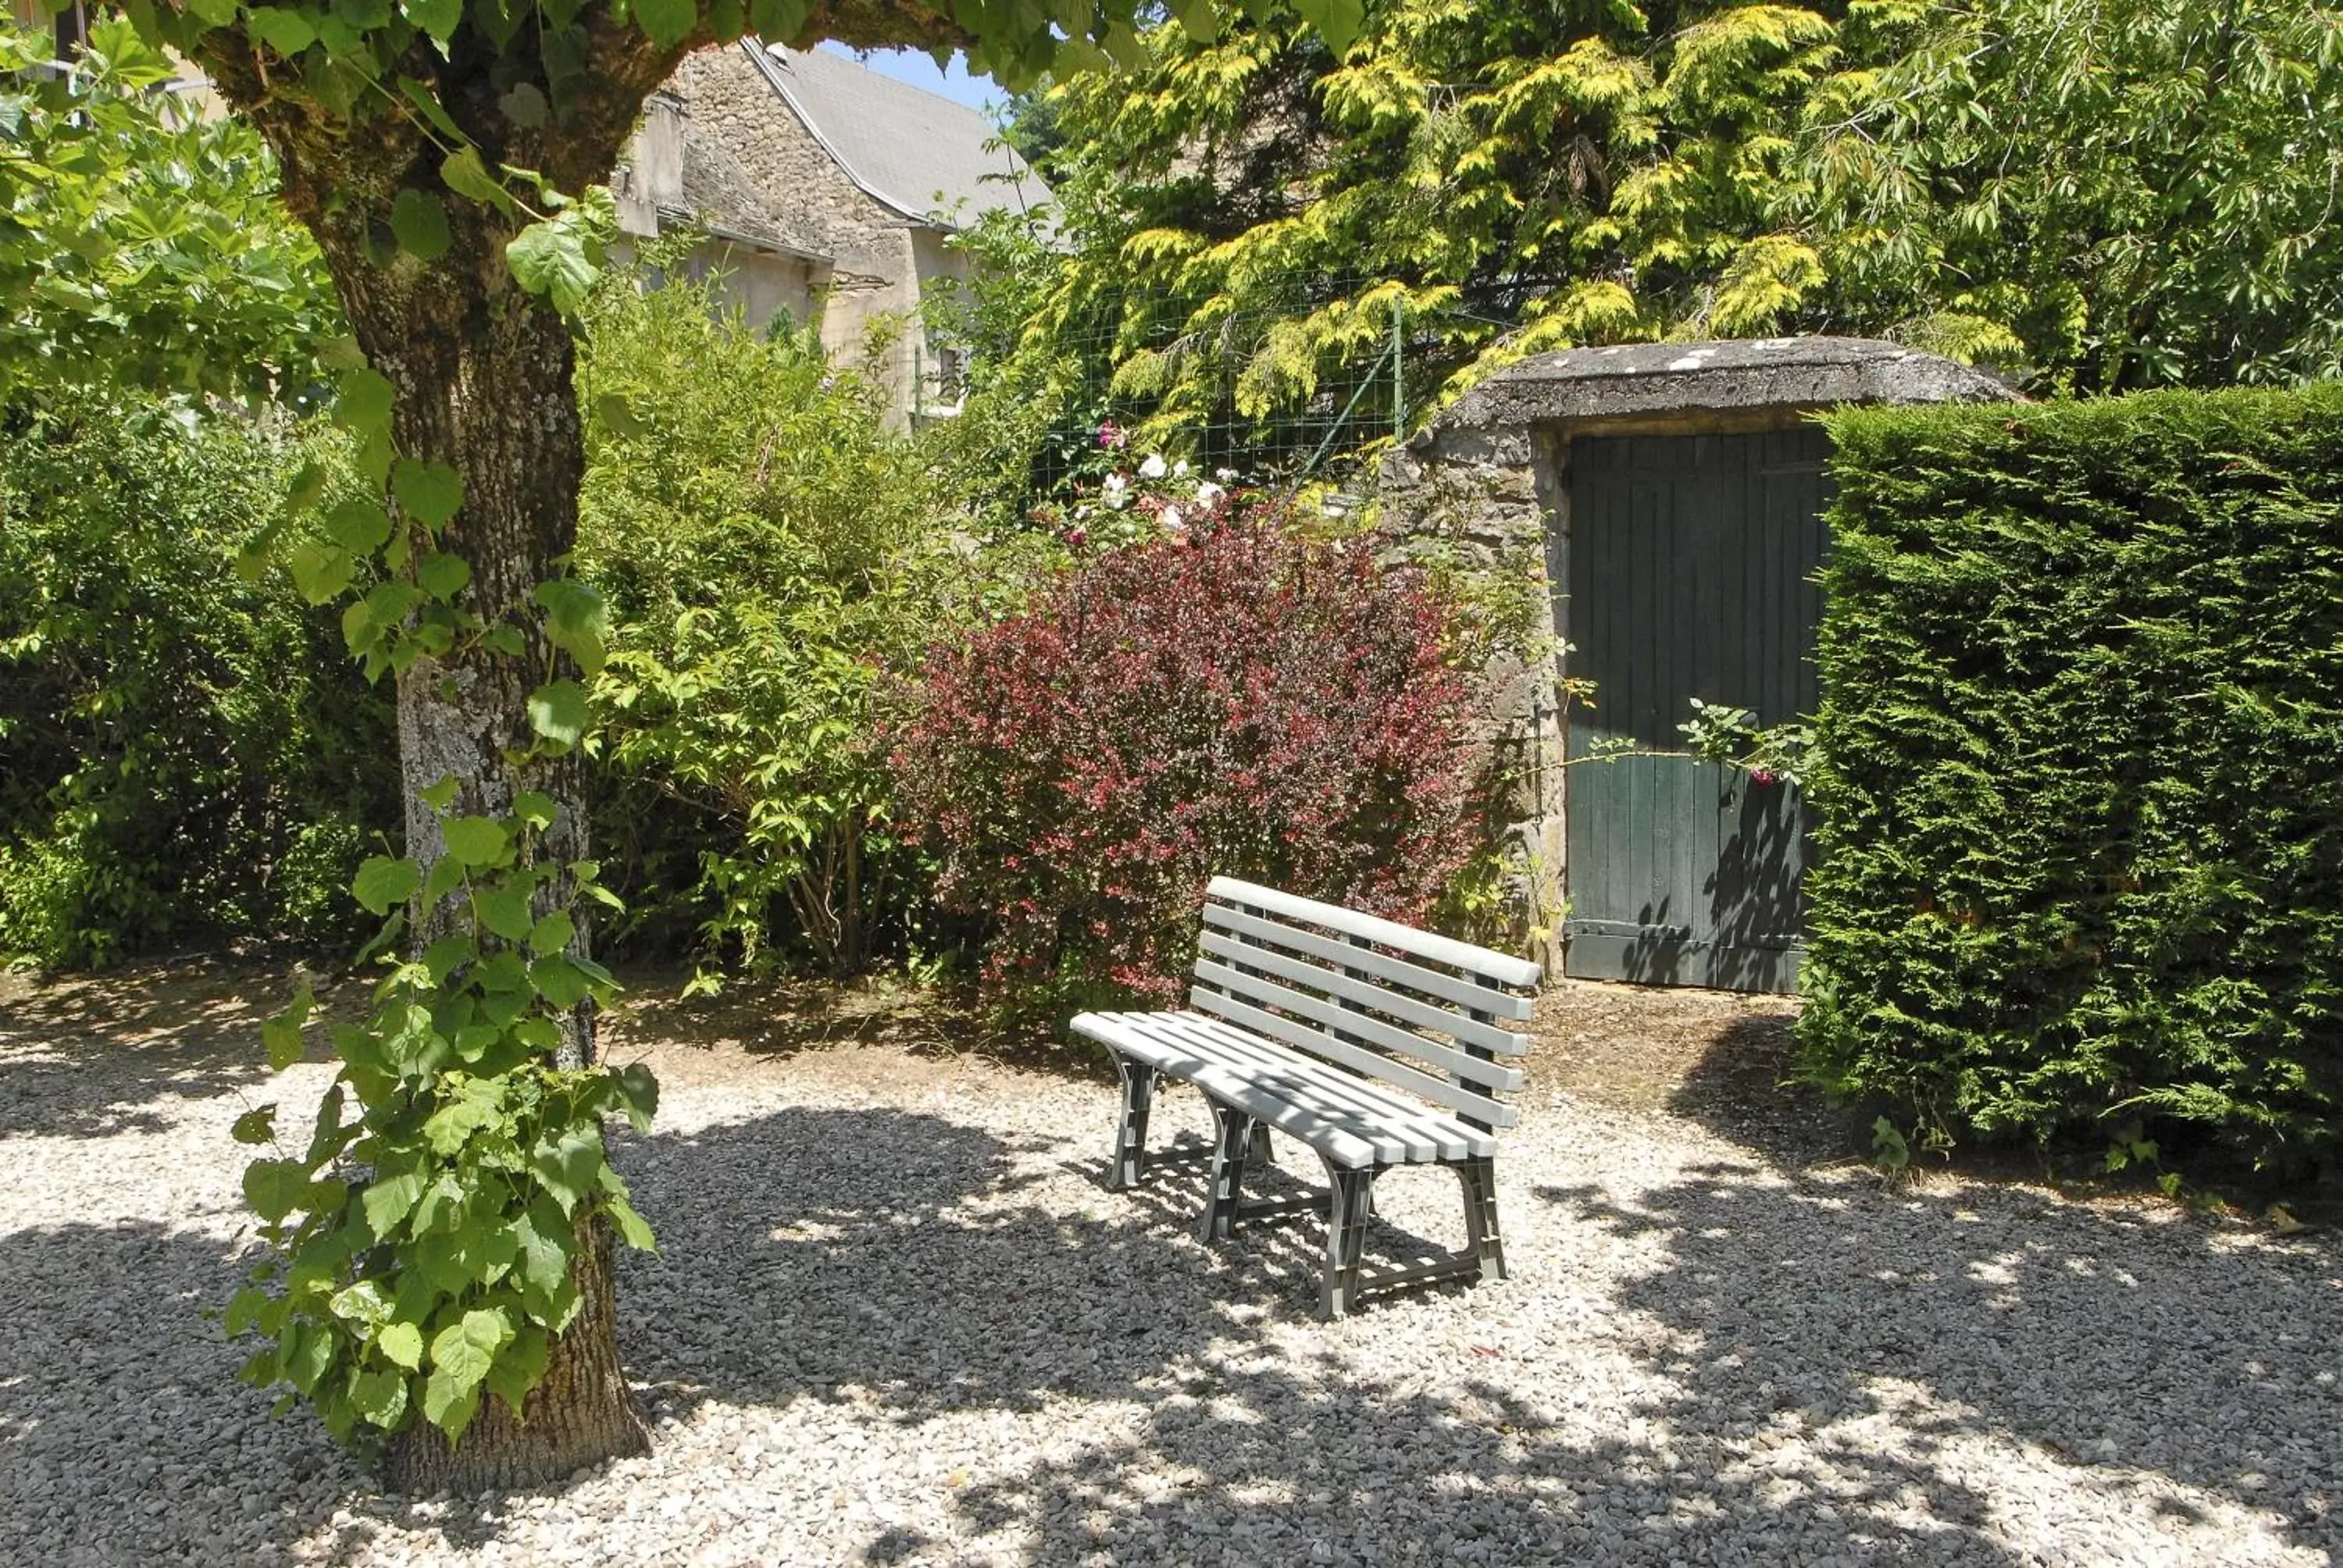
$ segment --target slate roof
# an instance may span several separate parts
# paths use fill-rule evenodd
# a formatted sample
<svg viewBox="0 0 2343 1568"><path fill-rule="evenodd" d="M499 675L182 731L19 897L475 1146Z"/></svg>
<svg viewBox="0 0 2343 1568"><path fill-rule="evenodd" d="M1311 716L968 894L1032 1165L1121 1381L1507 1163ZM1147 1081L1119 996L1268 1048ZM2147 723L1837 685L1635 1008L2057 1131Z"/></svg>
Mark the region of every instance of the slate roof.
<svg viewBox="0 0 2343 1568"><path fill-rule="evenodd" d="M833 53L761 45L751 38L739 44L780 95L855 183L877 200L909 218L954 226L989 210L1030 207L1048 200L1047 187L1014 151L998 144L998 132L980 114L960 104L890 78Z"/></svg>

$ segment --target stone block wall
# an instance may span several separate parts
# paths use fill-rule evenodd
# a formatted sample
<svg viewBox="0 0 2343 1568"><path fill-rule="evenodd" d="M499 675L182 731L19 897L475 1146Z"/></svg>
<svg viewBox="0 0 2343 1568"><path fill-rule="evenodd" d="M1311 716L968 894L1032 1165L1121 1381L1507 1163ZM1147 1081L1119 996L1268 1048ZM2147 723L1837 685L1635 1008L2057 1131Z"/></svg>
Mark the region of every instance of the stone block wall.
<svg viewBox="0 0 2343 1568"><path fill-rule="evenodd" d="M1549 964L1559 935L1564 850L1560 773L1564 740L1558 645L1553 640L1552 586L1563 580L1551 437L1528 427L1490 429L1436 425L1385 457L1379 475L1378 535L1393 558L1413 561L1448 578L1463 596L1503 628L1479 675L1482 716L1475 732L1494 783L1491 825L1504 861L1498 936Z"/></svg>

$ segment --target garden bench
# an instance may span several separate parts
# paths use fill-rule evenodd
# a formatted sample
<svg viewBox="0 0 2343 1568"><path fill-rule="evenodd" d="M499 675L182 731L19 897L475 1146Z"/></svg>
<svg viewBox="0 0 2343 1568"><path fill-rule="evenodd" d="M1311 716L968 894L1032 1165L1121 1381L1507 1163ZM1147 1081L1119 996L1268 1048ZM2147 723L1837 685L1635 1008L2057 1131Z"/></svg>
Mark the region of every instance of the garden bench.
<svg viewBox="0 0 2343 1568"><path fill-rule="evenodd" d="M1144 1150L1149 1114L1160 1077L1192 1083L1215 1113L1208 1197L1198 1231L1207 1242L1228 1237L1239 1221L1310 1209L1328 1219L1321 1315L1342 1317L1365 1290L1449 1278L1503 1279L1504 1269L1493 1172L1496 1129L1514 1124L1515 1110L1496 1096L1519 1090L1528 1038L1498 1023L1529 1019L1536 964L1323 902L1221 876L1209 884L1188 1011L1082 1013L1071 1027L1114 1053L1124 1091L1109 1185L1127 1191L1158 1163ZM1464 1252L1431 1262L1368 1275L1360 1261L1375 1176L1408 1163L1450 1166L1462 1180L1468 1241ZM1297 1201L1246 1203L1240 1195L1246 1170L1267 1164L1272 1129L1304 1143L1319 1155L1329 1180L1326 1192Z"/></svg>

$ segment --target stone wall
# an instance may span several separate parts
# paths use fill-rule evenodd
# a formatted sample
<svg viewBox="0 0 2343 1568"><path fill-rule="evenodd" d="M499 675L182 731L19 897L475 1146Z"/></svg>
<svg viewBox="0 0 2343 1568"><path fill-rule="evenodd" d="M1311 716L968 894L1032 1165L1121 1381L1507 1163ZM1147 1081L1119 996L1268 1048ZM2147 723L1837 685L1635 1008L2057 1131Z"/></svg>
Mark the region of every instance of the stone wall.
<svg viewBox="0 0 2343 1568"><path fill-rule="evenodd" d="M1564 848L1560 792L1563 718L1551 594L1562 578L1550 436L1530 427L1481 429L1436 425L1386 457L1379 476L1379 529L1393 553L1447 576L1506 628L1480 675L1483 716L1477 729L1496 785L1491 824L1507 864L1500 925L1504 935L1544 961L1558 936Z"/></svg>

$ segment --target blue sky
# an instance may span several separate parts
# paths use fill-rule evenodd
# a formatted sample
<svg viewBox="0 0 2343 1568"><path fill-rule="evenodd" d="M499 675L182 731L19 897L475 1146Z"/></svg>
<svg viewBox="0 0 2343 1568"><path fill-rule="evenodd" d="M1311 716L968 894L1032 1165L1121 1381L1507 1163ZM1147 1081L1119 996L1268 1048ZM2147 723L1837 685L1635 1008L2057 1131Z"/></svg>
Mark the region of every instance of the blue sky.
<svg viewBox="0 0 2343 1568"><path fill-rule="evenodd" d="M940 71L931 56L923 52L909 50L874 51L865 56L835 43L825 43L820 47L860 61L869 67L889 76L939 94L980 110L990 110L1005 101L1006 95L989 77L969 74L964 56L955 53L947 70Z"/></svg>

